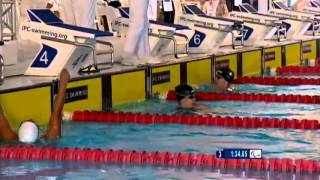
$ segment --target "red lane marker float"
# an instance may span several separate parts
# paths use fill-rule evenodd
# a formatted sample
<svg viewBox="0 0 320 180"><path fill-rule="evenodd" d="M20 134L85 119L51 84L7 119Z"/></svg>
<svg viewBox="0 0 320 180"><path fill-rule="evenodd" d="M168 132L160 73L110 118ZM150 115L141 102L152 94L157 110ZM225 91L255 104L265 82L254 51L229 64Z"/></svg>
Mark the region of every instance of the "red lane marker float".
<svg viewBox="0 0 320 180"><path fill-rule="evenodd" d="M270 85L291 85L289 86L298 85L320 85L320 77L319 79L311 78L296 78L278 77L248 77L244 76L246 77L241 77L236 79L234 82L234 83L239 84L251 84Z"/></svg>
<svg viewBox="0 0 320 180"><path fill-rule="evenodd" d="M82 122L92 122L115 123L125 123L148 124L175 124L194 125L227 127L244 128L270 128L293 129L314 129L312 130L320 129L320 125L319 121L315 120L308 120L286 119L281 119L261 117L231 117L209 116L206 117L202 116L193 116L171 115L158 115L131 113L123 113L103 112L93 111L95 112L83 111L76 111L70 116L70 119L65 120L70 120Z"/></svg>
<svg viewBox="0 0 320 180"><path fill-rule="evenodd" d="M277 71L277 75L320 75L320 66L288 66L284 67L281 67L277 68L276 73Z"/></svg>
<svg viewBox="0 0 320 180"><path fill-rule="evenodd" d="M200 100L209 101L239 101L254 102L252 101L259 102L269 102L290 103L295 103L312 104L316 104L320 103L320 96L298 95L287 95L281 94L283 95L271 94L252 94L240 93L242 94L235 93L229 94L223 93L203 92L199 92L197 93L196 94L196 99L202 101ZM176 100L176 95L174 91L169 91L167 95L167 100Z"/></svg>
<svg viewBox="0 0 320 180"><path fill-rule="evenodd" d="M166 152L148 152L144 151L140 152L136 151L116 150L87 149L73 148L38 147L32 146L0 146L0 159L13 160L41 160L64 161L64 160L71 161L92 161L110 163L126 164L166 166L177 167L197 167L220 168L225 169L225 168L249 170L275 171L297 173L301 172L314 173L320 173L320 162L313 160L309 160L299 159L295 160L289 159L271 158L253 159L218 159L215 155L209 154L200 154L184 153L180 152L176 153Z"/></svg>

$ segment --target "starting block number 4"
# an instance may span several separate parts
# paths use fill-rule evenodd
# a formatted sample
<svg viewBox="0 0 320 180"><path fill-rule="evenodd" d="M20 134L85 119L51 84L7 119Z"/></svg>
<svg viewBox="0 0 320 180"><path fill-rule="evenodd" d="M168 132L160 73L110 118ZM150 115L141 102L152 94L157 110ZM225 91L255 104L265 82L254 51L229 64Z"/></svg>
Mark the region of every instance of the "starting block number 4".
<svg viewBox="0 0 320 180"><path fill-rule="evenodd" d="M32 64L31 67L42 68L47 68L53 61L57 54L57 49L51 47L47 45L43 44L42 47L41 51L38 54Z"/></svg>

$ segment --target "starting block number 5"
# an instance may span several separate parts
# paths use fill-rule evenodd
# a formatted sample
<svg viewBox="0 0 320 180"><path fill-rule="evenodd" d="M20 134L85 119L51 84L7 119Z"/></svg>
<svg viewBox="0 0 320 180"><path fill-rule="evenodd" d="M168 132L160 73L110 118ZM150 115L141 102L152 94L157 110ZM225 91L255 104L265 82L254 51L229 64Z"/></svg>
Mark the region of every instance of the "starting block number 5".
<svg viewBox="0 0 320 180"><path fill-rule="evenodd" d="M31 66L31 67L42 68L46 68L52 63L55 58L57 54L57 49L51 47L47 45L43 44L42 47L42 48L36 57Z"/></svg>

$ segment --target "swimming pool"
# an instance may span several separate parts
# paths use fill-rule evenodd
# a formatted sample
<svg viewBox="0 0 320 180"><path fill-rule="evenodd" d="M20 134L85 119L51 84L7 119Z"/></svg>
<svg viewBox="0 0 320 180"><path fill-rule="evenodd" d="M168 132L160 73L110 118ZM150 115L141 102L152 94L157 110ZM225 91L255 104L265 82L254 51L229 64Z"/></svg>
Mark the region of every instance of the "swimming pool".
<svg viewBox="0 0 320 180"><path fill-rule="evenodd" d="M299 158L319 160L320 148L320 131L296 130L266 129L243 129L201 126L194 126L171 124L164 125L158 124L147 125L131 124L110 124L88 123L64 122L63 127L63 138L56 142L48 143L41 141L37 142L36 146L74 147L87 148L118 149L144 151L166 151L173 152L206 153L215 154L216 150L226 148L259 148L263 149L263 157L276 157ZM37 177L37 179L76 179L88 177L98 179L104 179L108 177L114 179L229 179L238 179L243 178L264 179L268 179L271 173L265 172L256 172L254 171L245 173L240 170L192 170L157 167L125 166L109 165L101 163L85 162L24 161L0 161L0 177L11 178L19 177L23 174L27 177ZM317 119L320 105L293 104L283 103L250 103L242 102L218 101L216 102L202 102L209 105L211 109L215 111L217 115L243 116L284 117L289 118L312 119ZM173 114L177 106L175 102L166 101L158 99L154 99L149 101L137 103L133 103L115 107L116 111L158 113ZM292 174L274 173L270 177L279 176L288 179L295 179ZM307 179L312 178L318 178L314 175L306 175Z"/></svg>

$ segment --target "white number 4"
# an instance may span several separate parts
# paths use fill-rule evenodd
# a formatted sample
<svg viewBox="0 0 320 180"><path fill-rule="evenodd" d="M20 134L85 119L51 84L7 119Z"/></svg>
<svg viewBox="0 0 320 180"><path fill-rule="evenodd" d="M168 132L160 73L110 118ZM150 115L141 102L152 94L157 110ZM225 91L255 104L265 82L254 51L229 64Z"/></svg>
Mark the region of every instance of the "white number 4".
<svg viewBox="0 0 320 180"><path fill-rule="evenodd" d="M45 63L47 66L47 64L49 60L48 61L47 51L44 51L40 58L40 61Z"/></svg>

